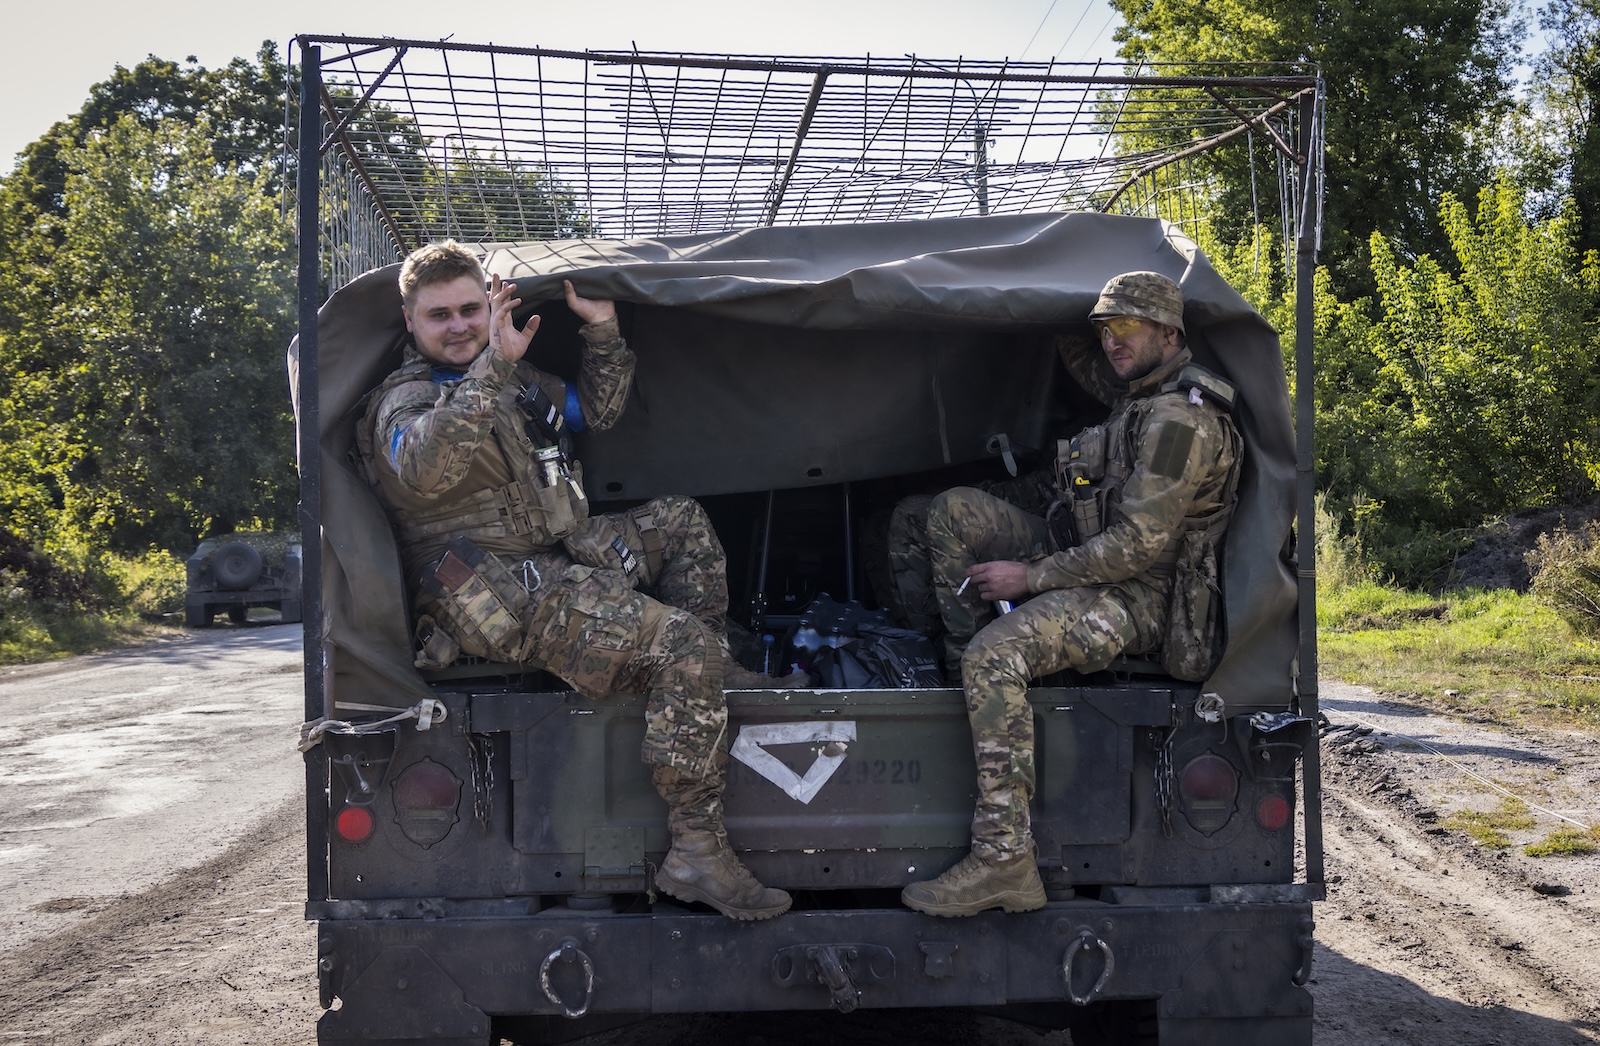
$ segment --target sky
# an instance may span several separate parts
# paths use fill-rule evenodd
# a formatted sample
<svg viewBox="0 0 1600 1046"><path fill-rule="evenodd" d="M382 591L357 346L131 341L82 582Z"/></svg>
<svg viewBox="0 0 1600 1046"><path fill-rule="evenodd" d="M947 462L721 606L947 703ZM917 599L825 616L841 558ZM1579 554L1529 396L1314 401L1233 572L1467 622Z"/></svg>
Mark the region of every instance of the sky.
<svg viewBox="0 0 1600 1046"><path fill-rule="evenodd" d="M1113 32L1122 21L1100 0L765 0L579 0L573 3L472 4L386 0L284 0L241 6L194 0L87 1L62 12L47 3L7 4L5 20L10 40L40 42L40 47L15 46L0 72L0 173L13 169L16 153L84 104L91 86L107 78L118 64L131 68L149 55L180 62L193 55L206 68L219 68L235 57L253 57L265 39L281 49L295 34L373 36L587 50L623 50L862 57L913 54L934 60L951 58L1086 61L1114 56ZM63 34L63 17L71 19L71 32Z"/></svg>

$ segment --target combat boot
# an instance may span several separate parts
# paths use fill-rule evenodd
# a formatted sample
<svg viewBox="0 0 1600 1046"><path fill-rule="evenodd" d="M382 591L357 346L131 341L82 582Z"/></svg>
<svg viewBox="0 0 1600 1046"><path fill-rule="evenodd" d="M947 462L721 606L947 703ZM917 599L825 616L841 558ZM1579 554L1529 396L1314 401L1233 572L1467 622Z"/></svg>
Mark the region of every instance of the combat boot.
<svg viewBox="0 0 1600 1046"><path fill-rule="evenodd" d="M655 879L656 888L675 898L707 904L730 918L747 921L767 919L785 913L793 901L788 893L761 885L736 857L721 834L709 831L684 831L674 834L671 847Z"/></svg>
<svg viewBox="0 0 1600 1046"><path fill-rule="evenodd" d="M969 853L963 860L936 879L909 884L902 890L902 902L912 909L936 916L969 916L997 906L1008 912L1032 911L1044 907L1046 897L1034 854L1030 853L1002 862Z"/></svg>

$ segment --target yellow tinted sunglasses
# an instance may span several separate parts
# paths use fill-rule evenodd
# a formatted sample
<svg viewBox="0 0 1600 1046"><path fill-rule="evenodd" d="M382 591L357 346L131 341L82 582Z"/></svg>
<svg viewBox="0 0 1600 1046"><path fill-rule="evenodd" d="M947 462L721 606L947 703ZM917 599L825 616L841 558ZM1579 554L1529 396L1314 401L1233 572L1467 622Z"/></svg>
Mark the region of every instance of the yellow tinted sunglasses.
<svg viewBox="0 0 1600 1046"><path fill-rule="evenodd" d="M1115 338L1125 337L1139 330L1146 321L1138 317L1126 316L1117 316L1102 320L1092 321L1098 333L1102 338L1109 332Z"/></svg>

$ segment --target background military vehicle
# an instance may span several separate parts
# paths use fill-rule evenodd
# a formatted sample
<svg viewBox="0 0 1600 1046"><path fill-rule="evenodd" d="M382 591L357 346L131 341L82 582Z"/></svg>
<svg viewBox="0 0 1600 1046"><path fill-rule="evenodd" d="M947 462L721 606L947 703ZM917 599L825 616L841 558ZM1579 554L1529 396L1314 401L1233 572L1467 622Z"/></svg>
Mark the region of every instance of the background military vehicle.
<svg viewBox="0 0 1600 1046"><path fill-rule="evenodd" d="M301 622L302 546L297 536L269 533L247 533L241 532L205 538L186 561L185 624L190 627L208 628L217 613L225 613L235 624L246 621L249 609L258 607L279 610L283 624Z"/></svg>
<svg viewBox="0 0 1600 1046"><path fill-rule="evenodd" d="M556 1043L657 1013L966 1006L1071 1031L1075 1042L1309 1043L1312 904L1322 893L1312 574L1294 559L1293 526L1310 527L1310 405L1302 403L1297 446L1277 335L1214 270L1181 225L1183 159L1260 132L1282 146L1287 240L1298 245L1298 388L1310 388L1309 292L1318 194L1319 81L1294 71L1236 78L1169 78L967 62L962 66L625 55L301 37L301 324L294 357L307 534L307 638L308 917L317 920L322 1043ZM1181 281L1196 359L1237 385L1247 456L1224 563L1228 650L1210 679L1186 685L1142 661L1039 681L1030 692L1039 742L1034 821L1050 903L1038 912L936 920L900 906L899 888L952 866L967 849L974 769L962 693L955 687L733 691L727 816L732 844L761 880L796 894L792 913L747 925L654 894L650 881L667 845L663 808L639 759L642 697L585 701L551 676L469 659L424 675L414 669L403 579L387 521L349 456L361 399L395 363L404 338L394 261L415 243L445 235L482 244L488 270L517 281L526 313L544 317L532 350L542 368L572 374L576 324L560 302L563 278L587 296L614 298L639 363L635 398L619 425L578 445L596 507L616 509L665 492L700 497L728 548L734 622L780 645L816 596L872 603L873 521L902 495L1025 469L1106 409L1067 375L1061 356L1096 351L1085 317L1108 275L1153 268Z"/></svg>

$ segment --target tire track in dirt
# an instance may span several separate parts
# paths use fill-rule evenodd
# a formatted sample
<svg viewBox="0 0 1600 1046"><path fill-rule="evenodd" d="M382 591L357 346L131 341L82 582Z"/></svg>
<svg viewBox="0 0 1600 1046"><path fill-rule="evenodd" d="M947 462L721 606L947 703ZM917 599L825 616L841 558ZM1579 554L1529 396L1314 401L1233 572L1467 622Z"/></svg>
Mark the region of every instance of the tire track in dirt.
<svg viewBox="0 0 1600 1046"><path fill-rule="evenodd" d="M0 1042L91 1044L98 1046L211 1046L221 1043L261 1046L311 1046L315 1043L316 993L314 932L303 919L304 875L304 804L298 797L274 810L220 856L139 894L119 898L77 924L0 956Z"/></svg>
<svg viewBox="0 0 1600 1046"><path fill-rule="evenodd" d="M1437 806L1473 783L1453 765L1405 739L1380 731L1356 743L1324 744L1324 832L1328 859L1329 899L1318 907L1317 1040L1320 1046L1344 1046L1377 1041L1410 1044L1579 1044L1600 1041L1600 972L1592 958L1600 952L1600 924L1592 895L1584 885L1570 897L1543 895L1533 888L1548 876L1585 884L1596 871L1594 858L1543 863L1531 878L1521 854L1485 849L1437 825ZM1518 747L1535 751L1548 774L1562 774L1561 746L1475 728L1471 746L1494 754L1483 759L1516 762ZM1406 732L1414 736L1430 723L1416 718ZM1523 763L1499 772L1528 772Z"/></svg>

